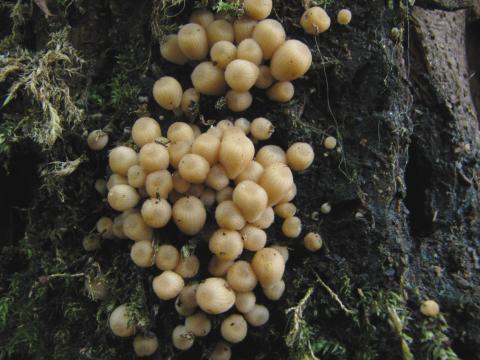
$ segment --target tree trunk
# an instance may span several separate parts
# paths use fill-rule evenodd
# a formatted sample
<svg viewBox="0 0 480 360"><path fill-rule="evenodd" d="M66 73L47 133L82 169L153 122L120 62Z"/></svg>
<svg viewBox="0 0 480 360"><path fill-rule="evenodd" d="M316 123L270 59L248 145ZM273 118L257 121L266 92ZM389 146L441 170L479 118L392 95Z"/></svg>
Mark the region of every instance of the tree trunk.
<svg viewBox="0 0 480 360"><path fill-rule="evenodd" d="M254 92L254 104L243 116L251 119L264 115L277 126L272 142L285 148L298 140L312 143L317 158L309 170L294 176L299 191L295 200L305 231L319 231L325 243L321 251L313 254L303 249L301 239L286 241L277 222L268 235L272 243L286 244L291 249L285 277L287 291L280 302L261 300L270 308L271 319L265 327L249 329L248 339L232 348L234 359L408 359L480 359L480 221L479 170L480 41L479 2L475 0L392 0L322 1L333 21L330 31L316 36L306 35L298 24L304 9L301 0L275 1L272 16L283 24L289 37L306 42L313 53L313 66L304 78L295 81L295 98L285 105L269 102L263 92ZM129 259L129 245L123 240L105 240L100 251L85 253L81 242L102 215L114 215L94 189L94 181L107 175L107 152L93 153L84 145L87 131L103 127L110 135L110 145L127 141L133 120L145 113L162 120L162 130L177 119L157 106L150 95L153 82L162 75L175 76L187 88L192 65L180 66L169 64L159 56L159 39L185 23L197 1L140 0L136 1L90 0L8 1L0 5L0 85L1 101L9 101L0 111L0 155L3 161L1 203L7 206L1 222L4 233L0 260L0 359L134 359L131 341L113 337L106 323L113 308L128 301L141 331L152 331L159 337L160 349L152 358L197 358L208 353L220 336L218 331L183 354L171 349L171 330L182 321L170 303L159 302L150 286L156 271L136 268ZM202 99L197 124L202 125L202 118L220 120L232 115L215 99ZM89 298L83 284L98 280L108 283L109 296L101 302ZM430 318L420 313L420 304L430 298L440 305L441 314ZM351 24L344 27L335 23L337 11L348 7L354 15ZM58 110L60 129L45 138L52 126L48 103ZM13 86L35 73L39 82L26 82L10 101ZM326 150L322 140L333 135L339 143L334 150ZM202 260L208 251L199 244L197 252ZM186 241L170 230L171 241ZM331 205L331 213L321 211L324 203Z"/></svg>

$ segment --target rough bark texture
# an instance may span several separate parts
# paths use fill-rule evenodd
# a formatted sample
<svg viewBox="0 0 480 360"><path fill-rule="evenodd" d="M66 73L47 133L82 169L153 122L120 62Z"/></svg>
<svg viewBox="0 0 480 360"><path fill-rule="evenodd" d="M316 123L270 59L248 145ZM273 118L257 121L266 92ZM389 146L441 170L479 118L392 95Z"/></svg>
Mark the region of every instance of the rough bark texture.
<svg viewBox="0 0 480 360"><path fill-rule="evenodd" d="M295 100L283 106L269 102L262 92L254 92L254 106L243 115L250 119L264 115L278 126L271 142L285 147L298 140L312 142L317 156L312 169L295 177L299 192L296 201L305 229L321 231L325 247L317 254L306 253L300 242L283 239L277 223L269 234L270 241L288 245L292 250L286 273L287 292L278 304L259 298L271 309L271 320L266 327L251 330L245 343L233 347L234 359L312 358L313 354L323 359L480 359L480 323L479 116L479 42L478 1L431 0L419 1L341 0L327 1L332 20L339 8L350 8L354 19L348 27L335 26L318 37L307 36L297 24L303 10L301 1L276 1L273 16L281 21L290 37L305 41L313 52L314 64L306 77L295 82ZM182 321L170 303L159 303L150 287L155 270L140 270L131 264L126 241L109 241L98 252L86 254L80 244L102 214L112 214L93 189L95 179L106 176L106 153L96 154L85 150L86 129L107 128L113 145L129 138L125 131L141 113L163 118L165 127L176 119L153 103L149 92L155 79L164 74L175 76L187 87L191 70L167 63L159 57L158 36L186 22L195 2L162 8L173 1L60 0L22 4L23 23L10 17L15 1L0 7L0 35L12 36L13 44L0 49L4 58L15 53L15 45L27 49L32 56L45 49L52 33L69 28L69 40L85 60L81 80L68 82L84 115L81 125L64 124L63 137L46 149L23 127L11 129L14 122L35 128L42 117L41 102L24 91L1 110L0 151L7 170L2 175L2 204L7 204L8 214L1 223L5 233L0 256L0 358L11 359L129 359L134 357L130 341L112 337L105 322L114 306L130 301L141 331L152 330L160 338L160 350L153 358L200 358L216 340L199 341L189 352L180 354L170 349L170 330ZM111 295L101 303L90 300L84 292L84 277L107 279ZM215 108L217 99L205 99L199 109L206 119L220 120L232 114ZM419 312L419 303L430 298L441 304L441 317L428 319ZM52 161L70 161L82 158L71 174L63 177L49 167ZM328 134L337 137L339 145L334 151L326 151L321 144ZM2 102L17 75L13 73L0 82ZM327 201L333 208L329 215L322 214L319 207ZM46 4L54 16L46 17L38 4ZM168 228L166 234L181 242L187 241ZM198 246L199 256L207 256L206 248Z"/></svg>

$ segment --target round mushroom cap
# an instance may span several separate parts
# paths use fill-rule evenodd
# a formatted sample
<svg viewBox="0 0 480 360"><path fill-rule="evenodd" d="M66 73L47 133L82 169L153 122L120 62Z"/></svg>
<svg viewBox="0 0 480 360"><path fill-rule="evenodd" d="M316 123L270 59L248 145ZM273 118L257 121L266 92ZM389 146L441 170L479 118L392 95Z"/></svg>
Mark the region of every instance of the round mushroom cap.
<svg viewBox="0 0 480 360"><path fill-rule="evenodd" d="M235 38L235 43L238 44L243 40L251 37L254 29L257 23L257 21L247 16L243 16L235 20L233 25Z"/></svg>
<svg viewBox="0 0 480 360"><path fill-rule="evenodd" d="M196 294L197 305L205 312L209 314L214 314L214 315L223 313L229 310L235 304L235 294L231 287L224 279L212 277L207 279L198 286Z"/></svg>
<svg viewBox="0 0 480 360"><path fill-rule="evenodd" d="M212 61L215 65L221 69L225 69L227 65L235 59L237 55L237 50L236 46L232 43L228 41L224 40L217 42L211 47L210 52L210 57Z"/></svg>
<svg viewBox="0 0 480 360"><path fill-rule="evenodd" d="M199 198L192 196L186 196L176 201L172 209L172 216L175 223L182 232L188 235L195 235L202 229L205 224L207 215L204 205Z"/></svg>
<svg viewBox="0 0 480 360"><path fill-rule="evenodd" d="M135 189L129 185L121 184L115 186L111 188L107 196L108 203L113 209L119 211L123 211L134 208L140 200L140 197Z"/></svg>
<svg viewBox="0 0 480 360"><path fill-rule="evenodd" d="M272 0L244 0L243 4L246 14L252 18L256 20L261 20L267 18L270 14L272 10L273 6Z"/></svg>
<svg viewBox="0 0 480 360"><path fill-rule="evenodd" d="M225 97L227 102L227 106L231 111L236 112L241 112L247 110L251 105L253 101L253 98L250 92L246 91L247 92L238 92L234 90L229 90Z"/></svg>
<svg viewBox="0 0 480 360"><path fill-rule="evenodd" d="M157 337L153 334L148 334L146 335L139 335L135 336L133 343L135 354L139 357L145 357L150 356L154 354L158 348L158 341Z"/></svg>
<svg viewBox="0 0 480 360"><path fill-rule="evenodd" d="M225 70L225 79L228 85L234 90L240 92L244 92L248 91L252 87L253 87L258 78L259 74L259 67L250 61L241 59L236 59L228 64Z"/></svg>
<svg viewBox="0 0 480 360"><path fill-rule="evenodd" d="M265 248L258 251L254 256L251 263L253 269L258 279L263 287L271 285L281 280L285 269L285 261L282 255L276 250L272 248Z"/></svg>
<svg viewBox="0 0 480 360"><path fill-rule="evenodd" d="M200 25L204 28L208 28L206 27L215 20L214 15L212 12L207 9L203 8L200 8L193 11L189 19L190 23L195 23Z"/></svg>
<svg viewBox="0 0 480 360"><path fill-rule="evenodd" d="M223 341L219 341L215 346L210 356L209 360L230 360L231 356L231 348L229 344Z"/></svg>
<svg viewBox="0 0 480 360"><path fill-rule="evenodd" d="M234 42L234 31L233 27L231 23L223 19L218 19L209 24L206 29L208 40L209 46L212 47L216 43L220 41L225 41Z"/></svg>
<svg viewBox="0 0 480 360"><path fill-rule="evenodd" d="M184 54L180 48L178 42L178 34L170 34L165 38L160 47L160 52L162 57L166 60L172 63L179 65L183 65L189 60Z"/></svg>
<svg viewBox="0 0 480 360"><path fill-rule="evenodd" d="M264 325L269 319L269 312L267 308L263 305L257 304L255 304L252 310L244 315L246 320L251 326L258 327Z"/></svg>
<svg viewBox="0 0 480 360"><path fill-rule="evenodd" d="M178 45L183 54L190 60L194 60L201 61L207 57L209 48L208 43L208 38L206 30L200 25L195 23L190 23L181 27L178 33Z"/></svg>
<svg viewBox="0 0 480 360"><path fill-rule="evenodd" d="M132 137L136 145L140 147L146 144L154 141L161 136L161 130L160 126L156 120L152 118L146 117L142 117L137 119L134 124L131 131Z"/></svg>
<svg viewBox="0 0 480 360"><path fill-rule="evenodd" d="M109 156L109 165L112 171L118 175L127 176L128 170L131 166L138 164L138 156L134 149L124 146L118 146L110 151Z"/></svg>
<svg viewBox="0 0 480 360"><path fill-rule="evenodd" d="M316 6L306 10L301 17L300 24L303 28L305 32L316 35L322 33L326 31L330 28L331 20L327 13L323 8Z"/></svg>
<svg viewBox="0 0 480 360"><path fill-rule="evenodd" d="M312 55L307 45L297 40L288 40L281 46L278 49L273 56L270 64L272 76L279 81L289 81L294 80L304 75L309 69L312 63Z"/></svg>
<svg viewBox="0 0 480 360"><path fill-rule="evenodd" d="M224 75L224 71L216 66L213 62L207 61L199 64L195 67L191 75L191 80L194 87L200 94L216 96L224 94L226 90L227 86Z"/></svg>
<svg viewBox="0 0 480 360"><path fill-rule="evenodd" d="M174 347L180 350L187 350L192 347L194 343L195 337L192 332L188 331L185 325L179 325L173 330L172 335L172 340Z"/></svg>
<svg viewBox="0 0 480 360"><path fill-rule="evenodd" d="M121 337L128 337L133 335L135 330L135 325L131 323L130 319L128 315L128 310L126 304L122 304L115 309L110 315L109 320L109 324L110 328L115 335Z"/></svg>
<svg viewBox="0 0 480 360"><path fill-rule="evenodd" d="M225 318L223 322L222 322L220 330L223 338L228 341L232 343L237 343L242 341L246 338L248 328L247 323L242 315L238 314L233 314Z"/></svg>
<svg viewBox="0 0 480 360"><path fill-rule="evenodd" d="M109 137L107 133L102 130L92 130L94 131L90 132L87 138L87 143L90 148L91 149L95 151L99 151L105 148L105 147L108 143Z"/></svg>
<svg viewBox="0 0 480 360"><path fill-rule="evenodd" d="M347 25L351 22L352 16L352 14L350 10L346 9L343 9L339 11L337 17L337 22L341 25Z"/></svg>
<svg viewBox="0 0 480 360"><path fill-rule="evenodd" d="M252 38L259 44L262 49L264 59L271 59L273 55L280 46L284 43L286 38L286 34L284 29L282 25L277 20L271 19L266 19L259 22L255 27L253 31Z"/></svg>
<svg viewBox="0 0 480 360"><path fill-rule="evenodd" d="M276 83L267 91L267 95L270 100L278 102L288 102L293 98L295 91L294 85L289 81L280 81Z"/></svg>
<svg viewBox="0 0 480 360"><path fill-rule="evenodd" d="M163 108L168 110L172 110L179 107L180 105L183 93L183 90L180 83L174 78L169 76L164 76L155 82L153 89L153 96L156 102Z"/></svg>
<svg viewBox="0 0 480 360"><path fill-rule="evenodd" d="M421 303L420 310L423 315L430 317L434 317L438 315L440 311L440 307L439 307L438 303L433 300L427 300Z"/></svg>
<svg viewBox="0 0 480 360"><path fill-rule="evenodd" d="M174 298L179 295L184 286L184 281L182 277L176 273L168 270L157 276L153 279L153 289L156 295L162 300L169 300Z"/></svg>

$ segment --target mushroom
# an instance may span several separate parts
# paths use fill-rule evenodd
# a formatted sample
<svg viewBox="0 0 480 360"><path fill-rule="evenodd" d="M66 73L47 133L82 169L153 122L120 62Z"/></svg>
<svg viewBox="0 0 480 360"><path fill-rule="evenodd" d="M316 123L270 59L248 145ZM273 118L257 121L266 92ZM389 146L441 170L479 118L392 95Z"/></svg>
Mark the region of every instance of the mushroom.
<svg viewBox="0 0 480 360"><path fill-rule="evenodd" d="M324 9L320 7L313 7L306 10L301 17L300 24L303 28L305 32L316 35L324 32L328 30L332 21Z"/></svg>
<svg viewBox="0 0 480 360"><path fill-rule="evenodd" d="M182 88L180 84L175 78L168 76L164 76L155 82L153 89L153 96L156 102L163 108L167 110L173 110L179 107L182 99L183 92Z"/></svg>
<svg viewBox="0 0 480 360"><path fill-rule="evenodd" d="M107 133L102 130L92 130L94 131L90 132L87 138L87 144L89 148L95 151L99 151L104 149L108 143L109 137Z"/></svg>

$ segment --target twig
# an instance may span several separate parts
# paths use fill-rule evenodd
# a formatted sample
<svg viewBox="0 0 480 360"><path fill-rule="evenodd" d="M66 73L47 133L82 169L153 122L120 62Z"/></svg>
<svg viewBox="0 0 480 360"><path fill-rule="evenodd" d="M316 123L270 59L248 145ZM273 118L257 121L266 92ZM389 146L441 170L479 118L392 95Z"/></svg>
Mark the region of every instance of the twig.
<svg viewBox="0 0 480 360"><path fill-rule="evenodd" d="M69 273L59 273L55 274L47 275L48 279L55 278L71 278L84 277L85 275L85 273L68 274Z"/></svg>
<svg viewBox="0 0 480 360"><path fill-rule="evenodd" d="M336 293L323 281L317 273L315 273L317 280L324 288L334 300L338 303L340 307L347 315L351 315L355 313L354 312L346 307L342 302Z"/></svg>
<svg viewBox="0 0 480 360"><path fill-rule="evenodd" d="M303 317L303 312L305 308L306 304L310 297L313 293L314 288L312 287L307 290L307 291L303 298L299 302L296 306L289 308L284 312L287 314L293 312L293 325L289 332L287 336L286 341L287 346L292 346L295 342L300 332L300 323Z"/></svg>
<svg viewBox="0 0 480 360"><path fill-rule="evenodd" d="M303 298L299 302L296 306L289 308L284 312L287 314L293 312L292 320L293 324L286 337L286 343L288 347L293 347L297 343L304 337L303 332L301 328L305 321L303 318L303 312L310 297L313 293L314 288L312 287L307 290L307 291ZM308 349L310 353L311 359L315 360L319 360L315 355L310 342L307 338L307 343Z"/></svg>

